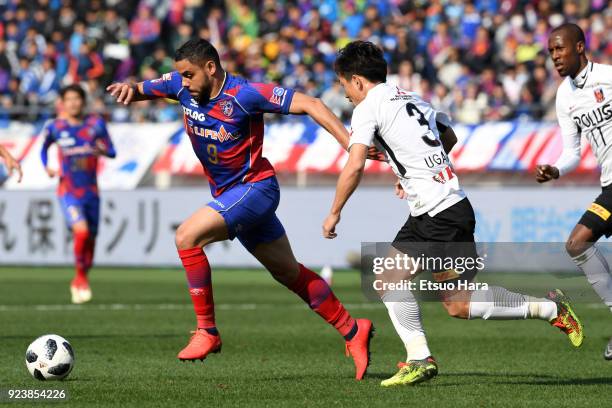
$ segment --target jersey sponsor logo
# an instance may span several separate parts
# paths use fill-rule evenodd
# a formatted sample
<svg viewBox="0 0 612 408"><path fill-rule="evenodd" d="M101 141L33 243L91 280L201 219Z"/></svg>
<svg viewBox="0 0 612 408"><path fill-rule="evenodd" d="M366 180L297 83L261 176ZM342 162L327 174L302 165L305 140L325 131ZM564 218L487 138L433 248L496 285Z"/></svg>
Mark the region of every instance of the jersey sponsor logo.
<svg viewBox="0 0 612 408"><path fill-rule="evenodd" d="M611 214L607 209L600 205L596 203L592 203L588 209L586 210L595 214L601 218L605 221L607 221Z"/></svg>
<svg viewBox="0 0 612 408"><path fill-rule="evenodd" d="M231 101L221 101L220 104L223 114L228 117L232 117L231 116L233 112L233 105Z"/></svg>
<svg viewBox="0 0 612 408"><path fill-rule="evenodd" d="M183 106L183 110L185 115L194 120L200 121L201 122L205 121L206 117L204 113L198 112L197 110L193 110Z"/></svg>
<svg viewBox="0 0 612 408"><path fill-rule="evenodd" d="M580 128L586 128L595 127L611 119L612 119L612 105L608 103L595 109L585 114L577 115L572 118L576 125Z"/></svg>
<svg viewBox="0 0 612 408"><path fill-rule="evenodd" d="M70 137L59 137L61 138L57 140L58 147L59 146L63 148L72 146L76 144L76 140L74 138Z"/></svg>
<svg viewBox="0 0 612 408"><path fill-rule="evenodd" d="M62 154L65 156L73 156L78 155L91 154L93 150L91 145L86 145L71 147L67 147L59 145L62 147Z"/></svg>
<svg viewBox="0 0 612 408"><path fill-rule="evenodd" d="M604 98L603 88L601 87L598 88L594 90L594 95L597 103L600 103L604 101L605 97Z"/></svg>
<svg viewBox="0 0 612 408"><path fill-rule="evenodd" d="M275 87L274 89L273 87L272 95L269 100L272 103L278 105L282 105L284 101L287 90L281 87Z"/></svg>
<svg viewBox="0 0 612 408"><path fill-rule="evenodd" d="M208 128L199 127L199 126L188 125L188 130L191 134L213 140L216 140L220 142L224 142L230 140L237 140L240 135L238 134L235 135L230 132L226 131L223 125L219 128L219 132Z"/></svg>
<svg viewBox="0 0 612 408"><path fill-rule="evenodd" d="M611 214L607 209L600 205L596 203L592 203L588 209L586 210L595 214L601 218L605 221L607 221Z"/></svg>
<svg viewBox="0 0 612 408"><path fill-rule="evenodd" d="M432 177L433 180L439 183L444 184L454 178L455 176L450 166L448 166L443 170L441 171L437 174L433 176Z"/></svg>
<svg viewBox="0 0 612 408"><path fill-rule="evenodd" d="M410 95L407 92L400 88L396 86L396 95L398 96L403 95L401 96L406 95Z"/></svg>
<svg viewBox="0 0 612 408"><path fill-rule="evenodd" d="M197 102L192 98L191 99L189 103L190 106L197 108L199 106Z"/></svg>

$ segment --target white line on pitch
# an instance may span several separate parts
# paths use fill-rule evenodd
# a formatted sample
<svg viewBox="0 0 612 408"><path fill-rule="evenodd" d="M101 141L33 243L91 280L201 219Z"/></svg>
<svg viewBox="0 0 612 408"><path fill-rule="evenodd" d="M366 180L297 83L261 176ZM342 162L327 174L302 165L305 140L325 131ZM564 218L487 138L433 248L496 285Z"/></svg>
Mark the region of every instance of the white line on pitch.
<svg viewBox="0 0 612 408"><path fill-rule="evenodd" d="M57 311L74 311L89 310L112 311L147 310L191 310L193 305L185 303L164 303L142 304L124 304L120 303L104 304L99 304L94 303L85 305L60 304L52 305L0 305L0 313L5 312L32 311L50 312ZM241 311L258 310L287 309L302 309L306 308L306 304L262 303L238 303L234 304L214 304L217 310ZM376 303L364 303L344 304L348 310L384 309L384 306L380 303ZM584 303L580 306L591 309L602 309L606 307L601 303Z"/></svg>
<svg viewBox="0 0 612 408"><path fill-rule="evenodd" d="M72 311L91 310L114 311L137 310L182 310L193 309L191 304L168 303L160 304L123 304L119 303L109 304L93 304L84 305L61 304L51 305L0 305L0 312L35 311L47 312L60 311ZM243 311L254 310L287 309L302 309L307 307L303 304L244 303L242 304L215 304L215 309L220 310L239 310ZM345 304L346 309L380 309L385 307L382 304L374 303L358 303L356 304Z"/></svg>

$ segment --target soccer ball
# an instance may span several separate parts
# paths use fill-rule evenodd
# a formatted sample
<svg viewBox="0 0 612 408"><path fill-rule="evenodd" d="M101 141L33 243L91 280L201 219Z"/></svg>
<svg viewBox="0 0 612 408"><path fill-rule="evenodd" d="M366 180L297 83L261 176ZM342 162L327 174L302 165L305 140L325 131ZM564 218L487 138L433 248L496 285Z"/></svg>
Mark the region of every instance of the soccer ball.
<svg viewBox="0 0 612 408"><path fill-rule="evenodd" d="M26 365L31 375L35 378L42 381L47 380L61 380L67 377L74 365L74 353L72 347L68 341L62 337L54 334L48 334L40 337L33 341L29 346L26 352Z"/></svg>

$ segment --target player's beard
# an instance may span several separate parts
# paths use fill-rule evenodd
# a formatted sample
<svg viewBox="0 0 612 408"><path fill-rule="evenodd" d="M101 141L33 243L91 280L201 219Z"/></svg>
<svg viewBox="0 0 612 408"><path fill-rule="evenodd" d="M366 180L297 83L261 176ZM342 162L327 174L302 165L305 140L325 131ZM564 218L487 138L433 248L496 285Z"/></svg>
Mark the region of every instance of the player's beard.
<svg viewBox="0 0 612 408"><path fill-rule="evenodd" d="M200 93L198 97L198 103L201 105L207 105L210 100L211 93L210 91L210 87L209 89L203 90Z"/></svg>

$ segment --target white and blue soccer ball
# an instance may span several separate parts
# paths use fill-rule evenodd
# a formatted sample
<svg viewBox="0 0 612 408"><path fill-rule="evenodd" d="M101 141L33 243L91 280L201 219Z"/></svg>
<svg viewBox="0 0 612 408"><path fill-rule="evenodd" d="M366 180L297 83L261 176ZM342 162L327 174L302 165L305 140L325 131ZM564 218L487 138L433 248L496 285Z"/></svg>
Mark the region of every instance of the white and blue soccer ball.
<svg viewBox="0 0 612 408"><path fill-rule="evenodd" d="M73 349L69 342L61 336L53 334L48 334L40 337L33 341L27 349L25 358L27 367L31 375L35 378L42 381L47 380L61 380L67 377L73 368L75 359Z"/></svg>

